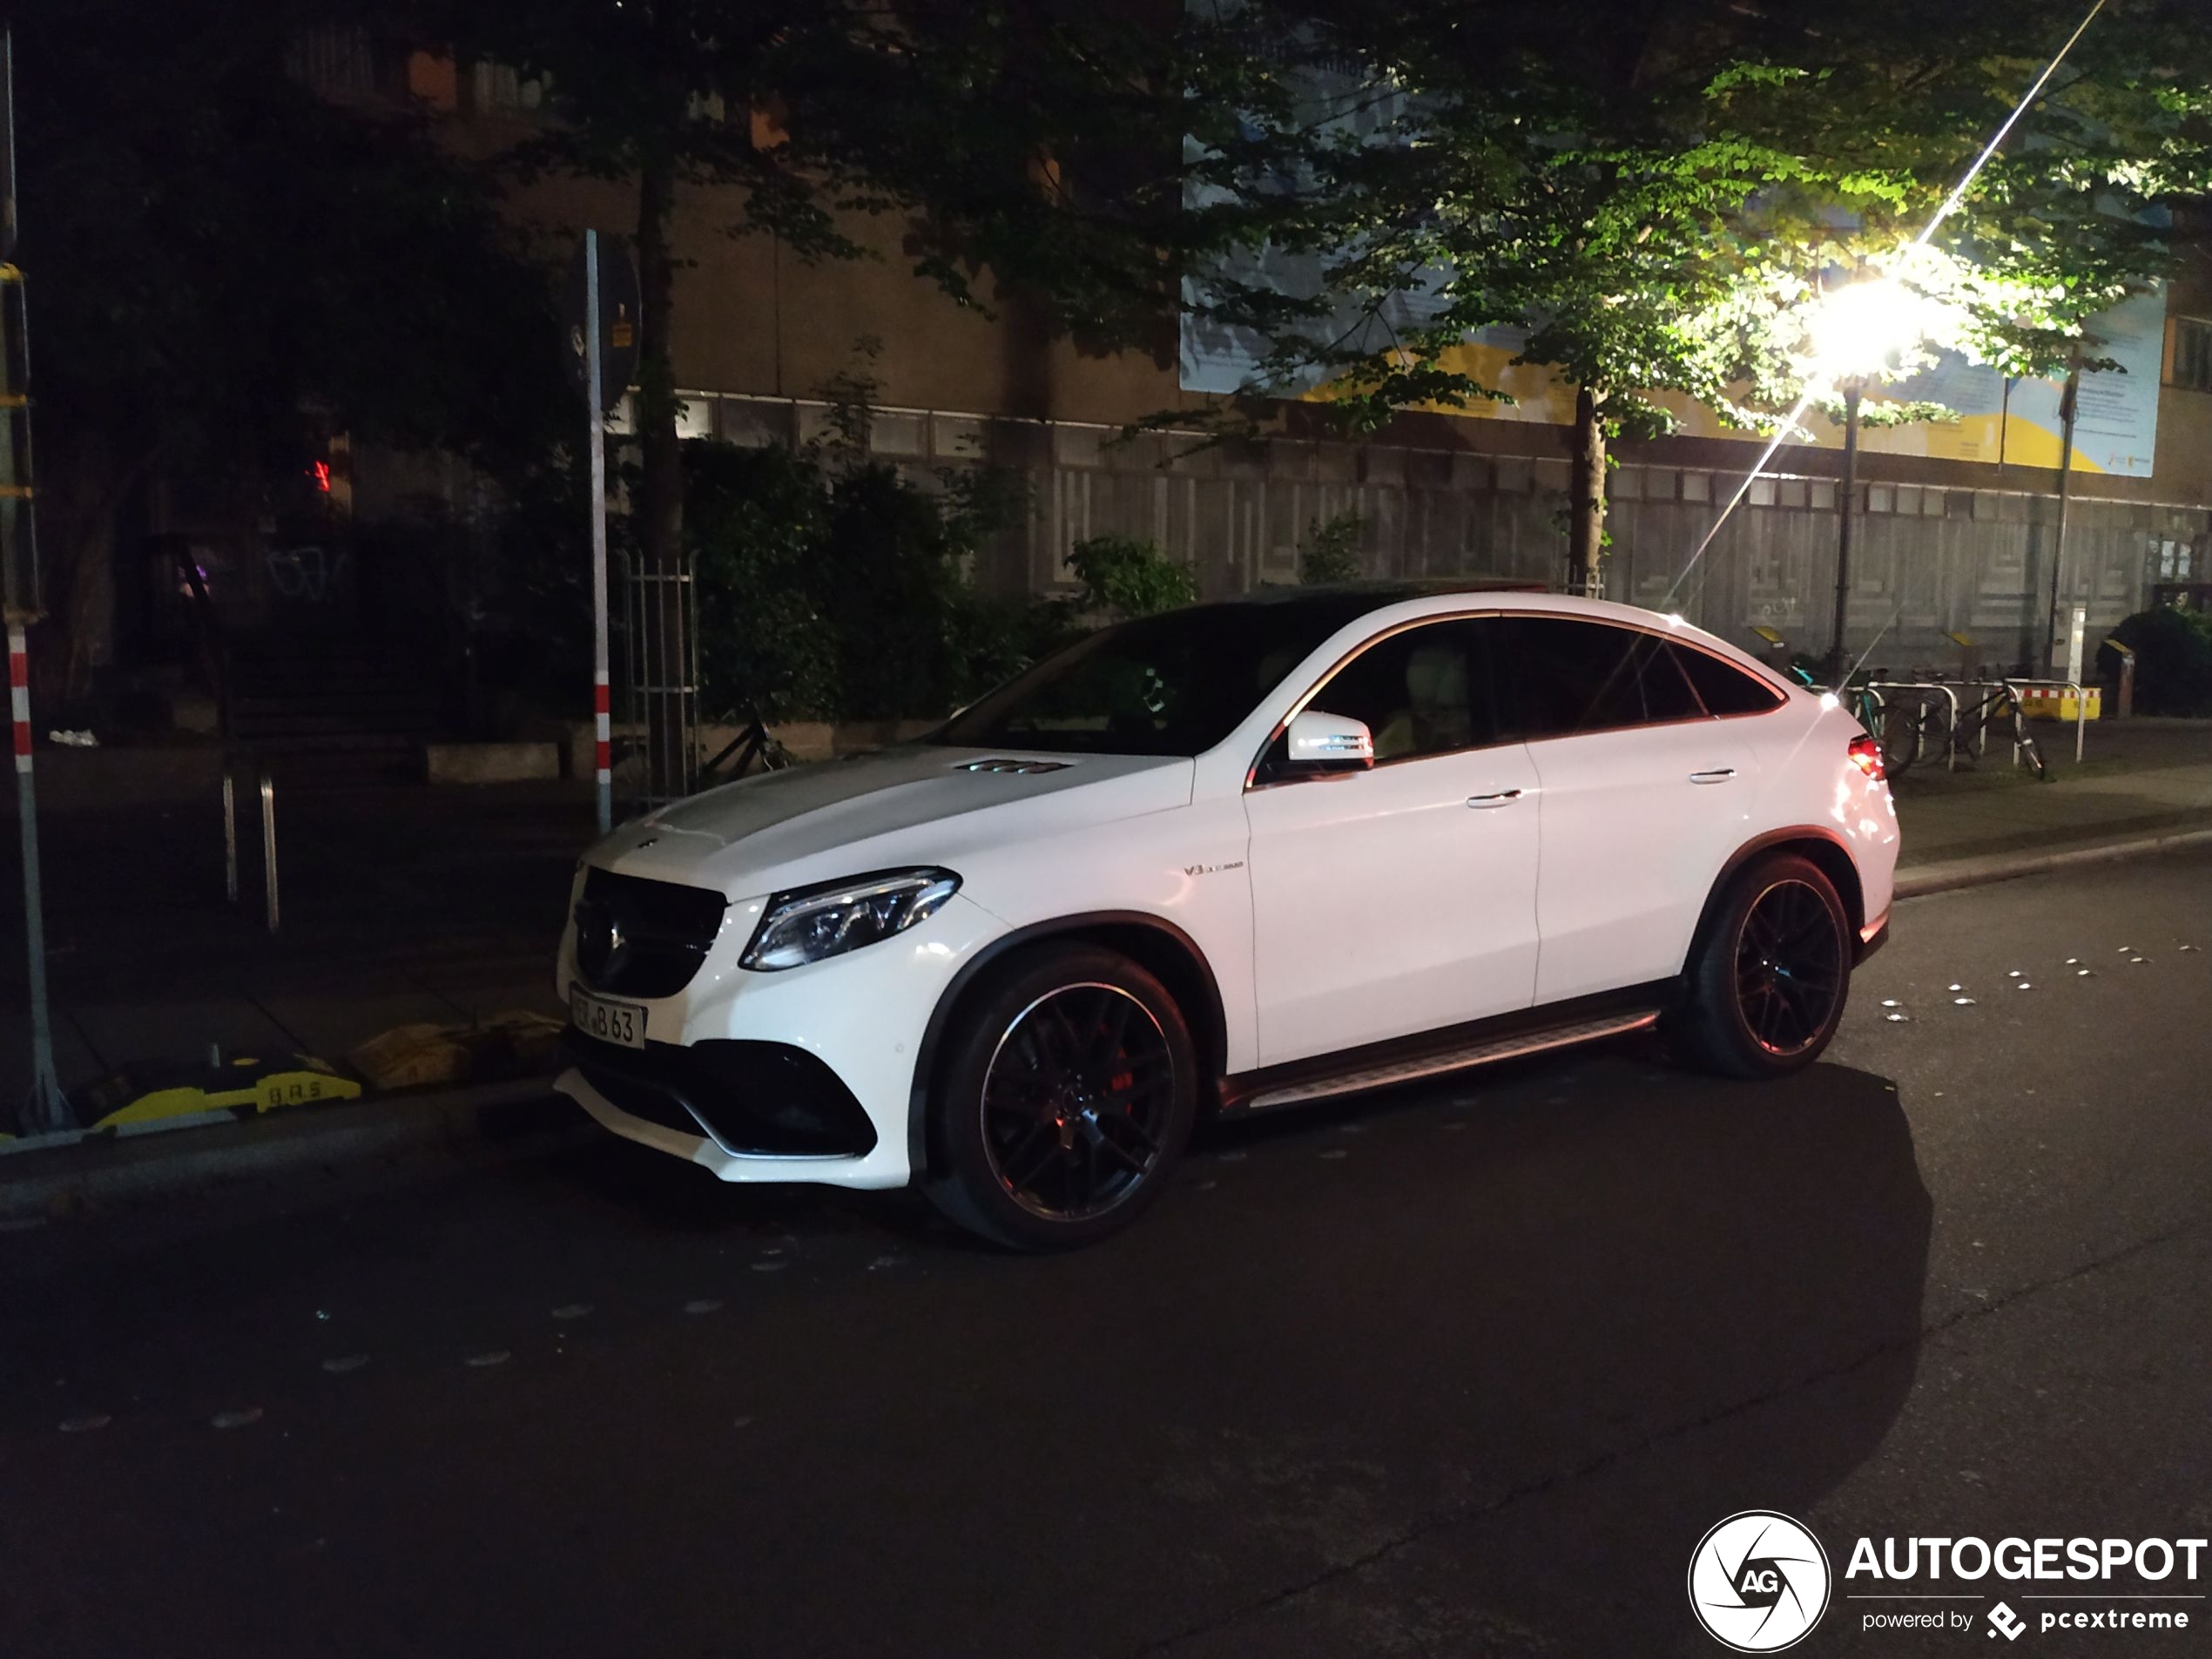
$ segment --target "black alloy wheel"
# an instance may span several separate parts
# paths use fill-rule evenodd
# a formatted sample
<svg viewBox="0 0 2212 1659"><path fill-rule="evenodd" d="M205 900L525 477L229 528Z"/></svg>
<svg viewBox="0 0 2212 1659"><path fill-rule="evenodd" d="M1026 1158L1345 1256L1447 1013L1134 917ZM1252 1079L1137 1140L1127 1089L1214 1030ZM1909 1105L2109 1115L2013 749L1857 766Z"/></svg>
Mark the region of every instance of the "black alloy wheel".
<svg viewBox="0 0 2212 1659"><path fill-rule="evenodd" d="M1736 954L1737 993L1742 1020L1761 1048L1778 1058L1792 1058L1821 1039L1830 1026L1841 995L1846 964L1843 942L1825 894L1802 880L1784 877L1765 887L1754 899L1740 927Z"/></svg>
<svg viewBox="0 0 2212 1659"><path fill-rule="evenodd" d="M1134 995L1116 985L1086 981L1051 990L1022 1011L999 1040L984 1079L981 1099L984 1153L1004 1190L1026 1211L1049 1222L1084 1221L1106 1213L1131 1195L1157 1164L1174 1112L1177 1080L1174 1061L1162 1025Z"/></svg>
<svg viewBox="0 0 2212 1659"><path fill-rule="evenodd" d="M1713 895L1685 970L1681 1003L1665 1020L1666 1033L1685 1058L1708 1069L1746 1078L1778 1078L1813 1063L1831 1039L1844 1013L1855 950L1850 918L1832 881L1819 866L1795 853L1777 852L1756 859Z"/></svg>
<svg viewBox="0 0 2212 1659"><path fill-rule="evenodd" d="M1137 962L1096 945L1035 946L1000 964L960 1001L947 1031L947 1053L930 1096L928 1196L950 1218L988 1238L1021 1250L1061 1249L1089 1243L1128 1224L1165 1186L1190 1132L1198 1090L1197 1064L1189 1028L1169 991Z"/></svg>

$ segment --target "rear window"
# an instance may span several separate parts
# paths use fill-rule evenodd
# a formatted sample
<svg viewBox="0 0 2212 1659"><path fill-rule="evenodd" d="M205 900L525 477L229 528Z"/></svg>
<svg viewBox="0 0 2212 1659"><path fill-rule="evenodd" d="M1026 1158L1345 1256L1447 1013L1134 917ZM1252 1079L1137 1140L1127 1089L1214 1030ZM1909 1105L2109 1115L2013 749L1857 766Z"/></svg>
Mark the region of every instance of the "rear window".
<svg viewBox="0 0 2212 1659"><path fill-rule="evenodd" d="M1521 736L1530 740L1704 717L1705 711L1663 641L1652 635L1602 622L1548 617L1505 618L1506 646L1501 659L1504 679L1515 690Z"/></svg>
<svg viewBox="0 0 2212 1659"><path fill-rule="evenodd" d="M1716 717L1769 711L1781 703L1784 694L1765 681L1703 650L1676 643L1671 649L1707 710Z"/></svg>

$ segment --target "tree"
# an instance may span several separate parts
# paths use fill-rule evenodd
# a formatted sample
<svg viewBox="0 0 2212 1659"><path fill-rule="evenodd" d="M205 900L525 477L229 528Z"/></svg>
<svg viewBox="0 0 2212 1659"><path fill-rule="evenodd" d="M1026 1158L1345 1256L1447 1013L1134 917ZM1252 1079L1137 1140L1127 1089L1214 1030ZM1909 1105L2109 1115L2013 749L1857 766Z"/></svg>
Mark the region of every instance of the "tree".
<svg viewBox="0 0 2212 1659"><path fill-rule="evenodd" d="M399 445L445 448L502 473L542 456L561 400L550 289L541 269L499 220L484 185L405 113L371 114L321 99L287 71L302 12L265 0L148 10L116 0L42 0L14 10L23 265L30 282L50 596L67 617L81 671L92 602L121 510L156 470L259 489L264 481L298 479L334 428Z"/></svg>
<svg viewBox="0 0 2212 1659"><path fill-rule="evenodd" d="M639 536L649 570L672 571L683 541L683 488L670 342L676 266L669 230L678 187L706 185L731 234L772 233L802 260L872 257L846 226L851 214L905 217L914 270L963 306L987 306L979 279L986 268L1048 320L1098 347L1161 345L1179 305L1181 261L1243 233L1244 216L1184 212L1184 186L1195 170L1241 168L1274 134L1239 123L1239 109L1271 107L1278 95L1264 66L1230 45L1225 29L1189 16L1165 28L1106 8L979 7L961 0L635 0L611 7L600 0L416 0L414 25L424 40L505 62L550 80L555 119L508 159L523 171L553 170L635 184L640 286ZM1203 95L1196 120L1221 160L1187 161L1179 142L1194 91ZM669 712L657 710L649 744L657 758L673 755ZM1301 302L1252 294L1239 301L1269 315L1294 313ZM685 678L683 664L651 676L671 685Z"/></svg>
<svg viewBox="0 0 2212 1659"><path fill-rule="evenodd" d="M1770 425L1818 371L1804 350L1813 301L1833 278L1873 264L1902 264L1952 304L1953 341L2011 373L2042 372L2077 341L2084 319L2163 269L2169 255L2147 209L2212 179L2205 133L2208 51L2182 4L2148 0L2088 35L2013 142L1990 163L1945 229L1953 262L1907 248L2077 20L2079 0L1966 0L1938 11L1884 0L1807 14L1714 0L1600 0L1575 8L1469 8L1449 0L1382 8L1293 2L1270 8L1275 29L1312 74L1326 65L1337 114L1312 131L1292 211L1264 203L1278 239L1317 256L1329 326L1278 330L1267 374L1281 388L1322 381L1350 423L1369 429L1406 407L1464 408L1500 390L1465 365L1464 345L1484 330L1516 330L1516 362L1547 366L1575 391L1575 463L1569 510L1570 573L1588 580L1602 552L1609 441L1667 431L1673 419L1650 393L1682 393L1737 425Z"/></svg>

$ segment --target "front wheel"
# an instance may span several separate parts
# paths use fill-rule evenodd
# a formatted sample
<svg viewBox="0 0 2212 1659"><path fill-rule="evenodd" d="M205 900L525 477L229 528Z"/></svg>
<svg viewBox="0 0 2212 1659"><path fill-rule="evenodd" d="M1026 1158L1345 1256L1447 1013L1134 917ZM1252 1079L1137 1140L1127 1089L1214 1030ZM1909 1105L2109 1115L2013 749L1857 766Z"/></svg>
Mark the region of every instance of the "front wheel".
<svg viewBox="0 0 2212 1659"><path fill-rule="evenodd" d="M1796 854L1780 853L1758 860L1730 882L1688 967L1685 1005L1669 1028L1688 1057L1708 1069L1740 1077L1764 1078L1786 1076L1811 1064L1831 1040L1844 1012L1851 964L1851 931L1846 911L1831 881L1817 866Z"/></svg>
<svg viewBox="0 0 2212 1659"><path fill-rule="evenodd" d="M930 1103L933 1160L927 1193L941 1211L961 1226L1009 1248L1036 1251L1079 1247L1118 1231L1154 1201L1172 1174L1190 1133L1197 1095L1196 1051L1182 1014L1162 983L1139 964L1103 947L1046 945L1013 958L962 1003Z"/></svg>

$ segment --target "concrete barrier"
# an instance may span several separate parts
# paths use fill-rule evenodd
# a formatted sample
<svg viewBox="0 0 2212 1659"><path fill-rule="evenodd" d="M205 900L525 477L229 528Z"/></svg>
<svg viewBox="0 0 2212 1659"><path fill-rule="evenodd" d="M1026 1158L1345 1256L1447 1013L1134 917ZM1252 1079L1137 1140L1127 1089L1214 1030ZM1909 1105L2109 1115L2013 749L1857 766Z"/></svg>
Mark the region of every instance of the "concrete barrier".
<svg viewBox="0 0 2212 1659"><path fill-rule="evenodd" d="M549 742L489 742L482 743L430 743L424 745L427 780L434 784L492 784L556 779L562 775L559 745Z"/></svg>

